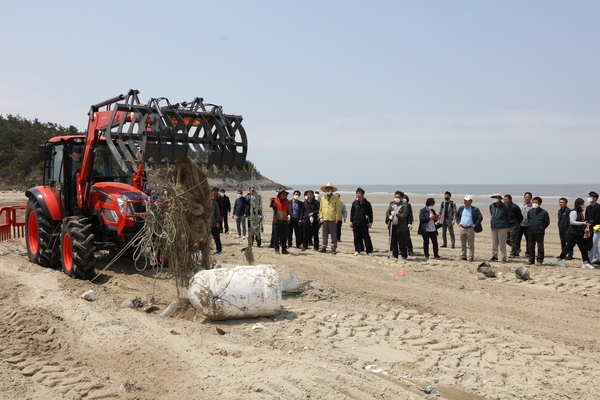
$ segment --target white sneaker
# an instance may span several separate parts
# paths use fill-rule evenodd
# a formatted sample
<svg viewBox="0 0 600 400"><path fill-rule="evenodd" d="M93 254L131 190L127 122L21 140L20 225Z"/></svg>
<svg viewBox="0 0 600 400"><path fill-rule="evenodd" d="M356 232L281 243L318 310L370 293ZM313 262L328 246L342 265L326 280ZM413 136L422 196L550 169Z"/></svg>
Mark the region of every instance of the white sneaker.
<svg viewBox="0 0 600 400"><path fill-rule="evenodd" d="M359 254L359 252L355 251L354 254L354 256L358 256Z"/></svg>
<svg viewBox="0 0 600 400"><path fill-rule="evenodd" d="M586 263L582 265L581 268L588 269L595 269L595 267L594 267L590 264L588 263Z"/></svg>
<svg viewBox="0 0 600 400"><path fill-rule="evenodd" d="M565 267L565 265L563 261L559 259L555 262L555 265L562 267Z"/></svg>
<svg viewBox="0 0 600 400"><path fill-rule="evenodd" d="M370 257L374 256L373 255L372 251L371 253L367 253L368 256Z"/></svg>

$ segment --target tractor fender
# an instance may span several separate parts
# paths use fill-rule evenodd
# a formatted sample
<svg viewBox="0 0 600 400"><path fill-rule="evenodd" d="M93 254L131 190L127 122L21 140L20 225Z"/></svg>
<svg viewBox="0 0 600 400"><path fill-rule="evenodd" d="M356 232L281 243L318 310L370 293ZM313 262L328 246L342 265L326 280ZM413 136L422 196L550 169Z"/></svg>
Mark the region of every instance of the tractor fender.
<svg viewBox="0 0 600 400"><path fill-rule="evenodd" d="M44 186L37 186L26 191L26 195L28 198L35 197L39 204L43 212L47 215L54 221L61 221L63 218L60 205L58 202L57 198L50 187Z"/></svg>

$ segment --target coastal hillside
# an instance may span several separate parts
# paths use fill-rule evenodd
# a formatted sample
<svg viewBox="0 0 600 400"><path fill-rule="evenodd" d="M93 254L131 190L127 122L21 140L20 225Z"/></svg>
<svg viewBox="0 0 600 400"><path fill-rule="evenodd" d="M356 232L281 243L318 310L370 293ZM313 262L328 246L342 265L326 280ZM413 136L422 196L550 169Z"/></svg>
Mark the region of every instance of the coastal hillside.
<svg viewBox="0 0 600 400"><path fill-rule="evenodd" d="M65 135L81 135L85 134L73 126L66 127L50 122L42 122L37 119L29 120L17 115L0 115L0 190L13 190L22 191L34 186L39 185L42 181L43 162L39 160L38 151L38 146L54 136ZM246 190L250 186L255 186L264 190L282 186L262 175L251 161L247 160L245 166L240 169L225 169L209 168L209 182L211 186L216 186L228 189L238 189Z"/></svg>

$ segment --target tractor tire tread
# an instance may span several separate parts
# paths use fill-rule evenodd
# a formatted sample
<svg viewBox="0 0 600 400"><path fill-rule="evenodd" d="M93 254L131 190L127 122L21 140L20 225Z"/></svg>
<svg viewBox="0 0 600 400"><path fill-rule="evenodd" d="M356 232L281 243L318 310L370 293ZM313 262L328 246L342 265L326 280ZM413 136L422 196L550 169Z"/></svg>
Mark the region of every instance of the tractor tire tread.
<svg viewBox="0 0 600 400"><path fill-rule="evenodd" d="M66 274L79 279L88 280L94 277L96 264L95 253L96 249L94 245L94 235L91 233L93 228L89 218L71 217L64 222L63 231L63 236L66 232L71 236L72 250L72 270L69 272L64 266L64 259L63 262L63 270Z"/></svg>
<svg viewBox="0 0 600 400"><path fill-rule="evenodd" d="M60 222L56 222L50 219L43 211L39 203L34 197L29 200L27 207L26 216L27 219L30 212L35 213L38 227L38 248L37 255L29 255L30 261L34 262L44 267L53 268L60 266L60 248L57 240L51 248L52 237L53 233L57 230L60 225ZM26 241L28 237L26 234Z"/></svg>

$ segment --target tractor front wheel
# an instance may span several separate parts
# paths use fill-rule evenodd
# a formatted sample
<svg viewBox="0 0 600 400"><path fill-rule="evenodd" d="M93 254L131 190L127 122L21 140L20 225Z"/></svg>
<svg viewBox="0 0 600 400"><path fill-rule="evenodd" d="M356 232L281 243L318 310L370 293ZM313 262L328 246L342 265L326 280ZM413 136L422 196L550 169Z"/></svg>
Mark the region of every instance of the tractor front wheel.
<svg viewBox="0 0 600 400"><path fill-rule="evenodd" d="M74 217L64 219L61 236L61 260L64 273L74 278L85 279L93 279L95 272L94 270L96 262L95 257L94 235L92 232L93 227L88 218Z"/></svg>

